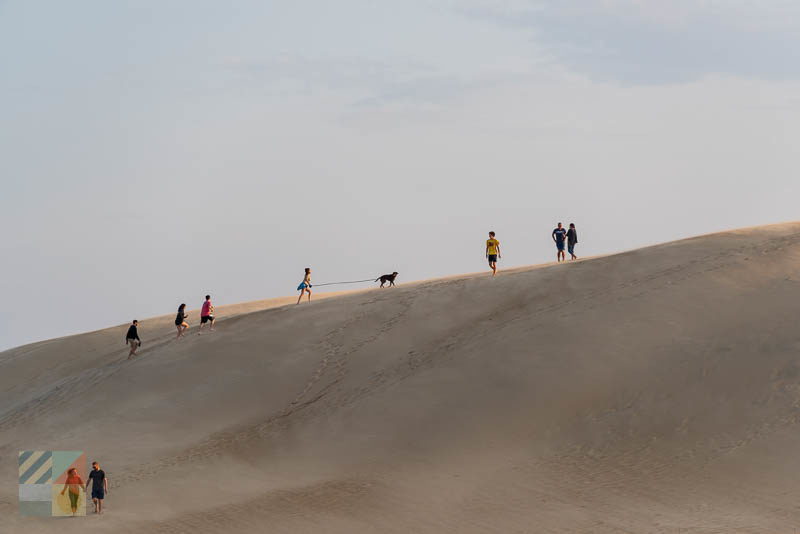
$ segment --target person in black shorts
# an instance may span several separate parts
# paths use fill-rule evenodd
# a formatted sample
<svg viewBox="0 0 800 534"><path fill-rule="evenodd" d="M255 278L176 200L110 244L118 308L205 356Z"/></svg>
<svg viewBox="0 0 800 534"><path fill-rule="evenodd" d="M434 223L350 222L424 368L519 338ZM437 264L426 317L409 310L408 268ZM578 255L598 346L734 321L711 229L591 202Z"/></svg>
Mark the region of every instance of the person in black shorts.
<svg viewBox="0 0 800 534"><path fill-rule="evenodd" d="M185 312L186 303L183 303L179 306L175 321L177 332L176 339L184 336L184 332L189 328L189 326L185 319L189 316Z"/></svg>
<svg viewBox="0 0 800 534"><path fill-rule="evenodd" d="M92 490L91 495L96 514L102 514L102 508L105 495L108 491L107 478L103 470L101 470L98 462L94 461L92 463L92 470L89 474L86 486L87 492L90 482L92 485Z"/></svg>
<svg viewBox="0 0 800 534"><path fill-rule="evenodd" d="M496 266L498 258L501 258L500 251L500 242L495 237L495 231L489 231L489 238L486 242L486 247L485 254L489 264L489 266L492 270L494 277L497 271L497 266Z"/></svg>
<svg viewBox="0 0 800 534"><path fill-rule="evenodd" d="M552 233L552 237L556 245L557 249L557 262L565 261L565 240L567 232L560 221L555 228Z"/></svg>
<svg viewBox="0 0 800 534"><path fill-rule="evenodd" d="M141 341L138 335L138 320L134 319L126 334L126 344L130 346L130 350L128 358L129 359L136 355L136 349L142 345Z"/></svg>

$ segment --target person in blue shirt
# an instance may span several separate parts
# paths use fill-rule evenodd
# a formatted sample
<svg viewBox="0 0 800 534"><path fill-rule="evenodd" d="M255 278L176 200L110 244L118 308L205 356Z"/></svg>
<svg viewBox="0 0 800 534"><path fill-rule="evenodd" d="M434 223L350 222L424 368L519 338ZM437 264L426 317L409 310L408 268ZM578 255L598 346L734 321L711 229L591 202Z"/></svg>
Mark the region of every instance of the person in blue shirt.
<svg viewBox="0 0 800 534"><path fill-rule="evenodd" d="M556 245L557 249L557 262L565 261L565 241L567 232L560 221L557 226L552 233L552 237Z"/></svg>

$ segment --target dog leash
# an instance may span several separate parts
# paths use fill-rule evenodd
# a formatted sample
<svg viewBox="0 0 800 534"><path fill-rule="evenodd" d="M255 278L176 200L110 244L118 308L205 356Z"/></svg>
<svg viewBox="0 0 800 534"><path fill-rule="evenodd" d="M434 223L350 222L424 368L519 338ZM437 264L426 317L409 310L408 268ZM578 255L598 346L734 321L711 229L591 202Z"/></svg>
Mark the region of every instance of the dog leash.
<svg viewBox="0 0 800 534"><path fill-rule="evenodd" d="M311 284L311 288L330 285L347 284L367 282L373 282L376 280L374 279L364 279L366 280L350 281L332 282L328 283L316 284Z"/></svg>

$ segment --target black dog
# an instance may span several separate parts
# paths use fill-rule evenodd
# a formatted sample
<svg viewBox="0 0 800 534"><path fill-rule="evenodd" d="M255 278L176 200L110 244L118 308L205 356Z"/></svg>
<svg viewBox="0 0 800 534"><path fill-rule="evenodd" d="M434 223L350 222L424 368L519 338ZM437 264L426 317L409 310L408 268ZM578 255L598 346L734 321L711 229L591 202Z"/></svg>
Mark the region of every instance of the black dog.
<svg viewBox="0 0 800 534"><path fill-rule="evenodd" d="M391 274L386 274L381 276L374 281L381 281L380 287L383 288L385 283L387 282L391 283L389 287L395 286L395 280L398 274L396 271Z"/></svg>

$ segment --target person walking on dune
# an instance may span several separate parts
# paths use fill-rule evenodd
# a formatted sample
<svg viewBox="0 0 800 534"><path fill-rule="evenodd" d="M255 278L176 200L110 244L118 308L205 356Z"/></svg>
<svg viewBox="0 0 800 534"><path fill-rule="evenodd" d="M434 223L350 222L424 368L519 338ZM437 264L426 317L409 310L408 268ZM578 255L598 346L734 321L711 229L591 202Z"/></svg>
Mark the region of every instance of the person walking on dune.
<svg viewBox="0 0 800 534"><path fill-rule="evenodd" d="M92 483L92 489L91 496L95 508L94 511L95 514L102 514L103 502L105 495L108 491L107 478L103 470L101 470L98 462L94 461L92 463L92 470L89 474L86 484L86 490L88 490L89 484Z"/></svg>
<svg viewBox="0 0 800 534"><path fill-rule="evenodd" d="M565 260L565 247L566 229L564 229L562 224L560 221L555 228L552 233L552 238L556 245L557 249L557 261L560 262Z"/></svg>
<svg viewBox="0 0 800 534"><path fill-rule="evenodd" d="M566 235L567 243L567 249L571 256L571 260L574 260L578 258L574 252L575 246L578 242L577 231L574 223L570 223L569 228Z"/></svg>
<svg viewBox="0 0 800 534"><path fill-rule="evenodd" d="M179 306L175 321L177 332L176 339L183 337L185 332L189 327L188 322L187 324L186 319L188 316L185 312L186 303L183 303Z"/></svg>
<svg viewBox="0 0 800 534"><path fill-rule="evenodd" d="M495 277L497 270L496 264L498 259L501 258L500 251L500 242L495 237L495 231L489 231L489 238L486 242L486 248L485 252L489 265Z"/></svg>
<svg viewBox="0 0 800 534"><path fill-rule="evenodd" d="M201 334L205 324L208 322L210 331L213 332L214 330L213 323L214 325L214 308L211 299L210 295L206 295L205 300L201 308L200 323L198 334Z"/></svg>
<svg viewBox="0 0 800 534"><path fill-rule="evenodd" d="M126 337L126 344L130 346L130 351L128 357L129 360L136 355L137 348L141 346L141 341L138 335L138 320L134 319L127 332Z"/></svg>
<svg viewBox="0 0 800 534"><path fill-rule="evenodd" d="M80 492L83 487L83 482L76 469L73 467L68 470L66 480L61 493L62 497L66 491L69 491L69 495L70 505L73 517L77 515L78 504L80 497Z"/></svg>
<svg viewBox="0 0 800 534"><path fill-rule="evenodd" d="M311 268L305 268L305 272L303 280L297 288L300 292L297 303L298 304L300 303L304 294L307 293L308 295L308 302L310 302L311 296L311 290L312 286L311 281Z"/></svg>

